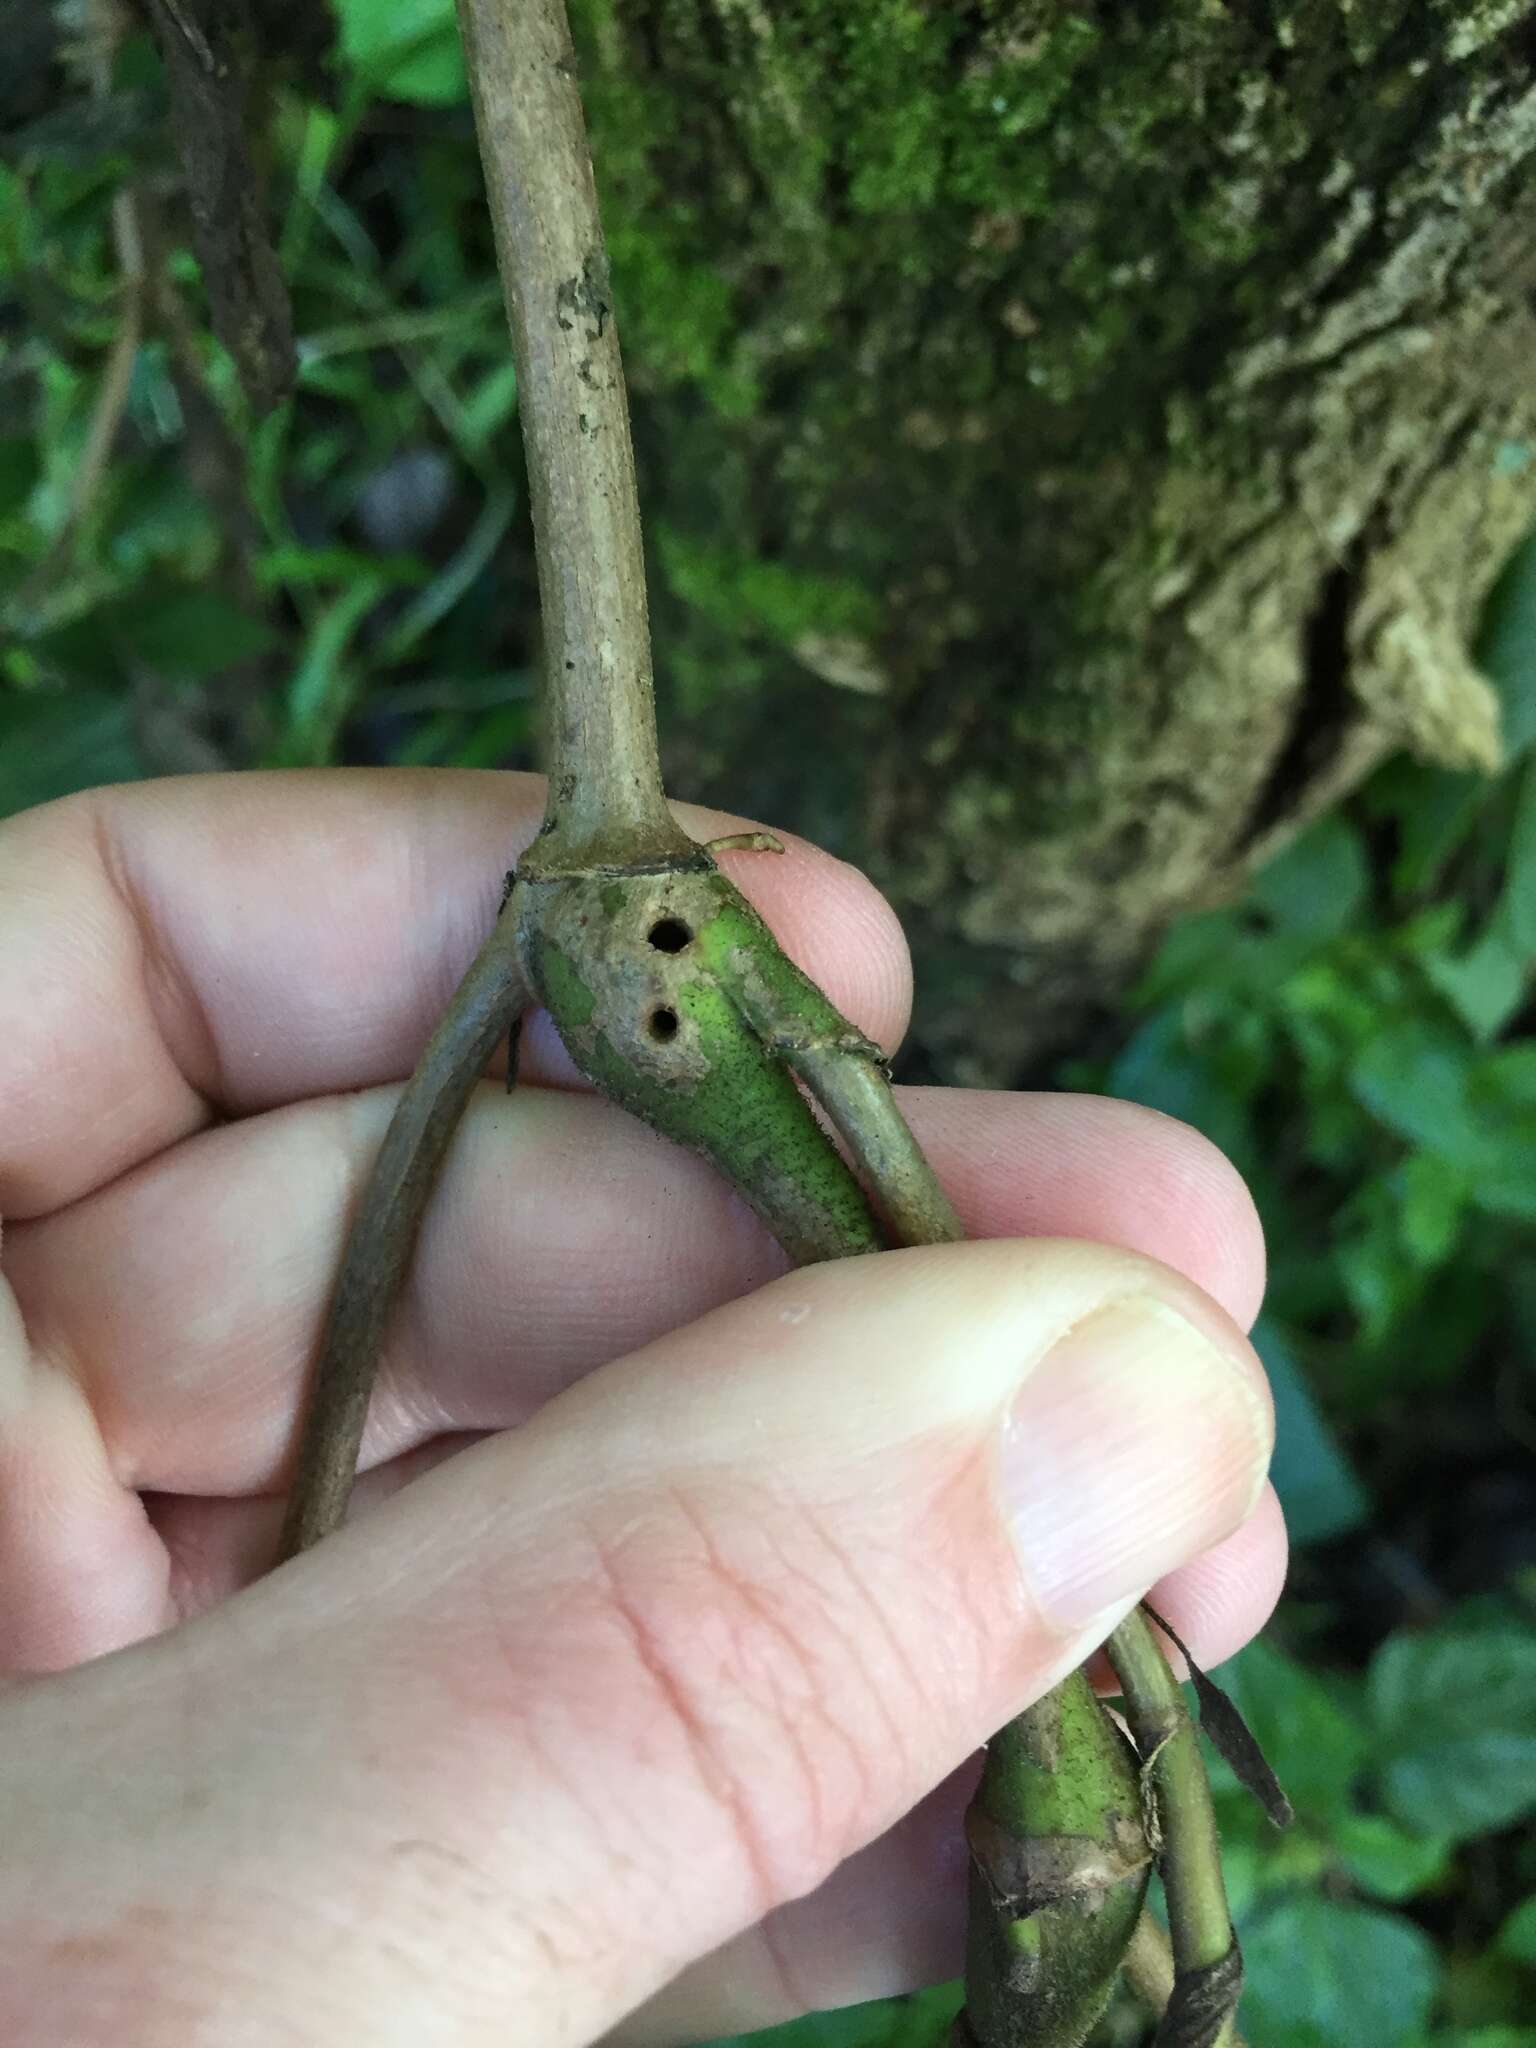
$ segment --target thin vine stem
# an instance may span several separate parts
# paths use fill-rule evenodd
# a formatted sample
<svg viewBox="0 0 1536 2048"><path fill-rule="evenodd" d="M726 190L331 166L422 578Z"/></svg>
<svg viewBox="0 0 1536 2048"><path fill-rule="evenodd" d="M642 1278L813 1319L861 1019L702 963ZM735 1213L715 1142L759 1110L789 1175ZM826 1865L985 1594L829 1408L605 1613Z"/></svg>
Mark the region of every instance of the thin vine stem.
<svg viewBox="0 0 1536 2048"><path fill-rule="evenodd" d="M404 1285L421 1220L454 1131L491 1055L526 1005L528 993L512 918L504 914L477 955L428 1045L394 1112L349 1232L315 1367L277 1560L298 1555L338 1527L346 1514L386 1325Z"/></svg>
<svg viewBox="0 0 1536 2048"><path fill-rule="evenodd" d="M1222 1870L1218 1827L1198 1735L1180 1688L1144 1612L1139 1607L1126 1616L1107 1640L1106 1652L1122 1688L1125 1717L1155 1800L1162 1833L1159 1858L1171 1934L1177 1997L1180 1980L1194 1984L1224 1970L1235 1977L1227 2013L1199 2038L1204 2048L1232 2048L1240 1969Z"/></svg>

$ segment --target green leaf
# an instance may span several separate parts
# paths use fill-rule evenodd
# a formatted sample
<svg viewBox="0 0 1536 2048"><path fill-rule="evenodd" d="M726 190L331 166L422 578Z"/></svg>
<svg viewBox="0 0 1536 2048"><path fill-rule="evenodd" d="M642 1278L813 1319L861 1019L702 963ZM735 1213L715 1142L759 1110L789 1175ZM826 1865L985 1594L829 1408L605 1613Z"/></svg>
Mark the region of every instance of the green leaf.
<svg viewBox="0 0 1536 2048"><path fill-rule="evenodd" d="M1469 1149L1476 1139L1468 1138L1466 1100L1470 1059L1467 1048L1448 1034L1437 1034L1424 1020L1412 1019L1391 1026L1371 1039L1356 1063L1352 1077L1356 1096L1385 1125L1413 1143L1447 1146L1453 1157Z"/></svg>
<svg viewBox="0 0 1536 2048"><path fill-rule="evenodd" d="M389 578L378 574L361 576L316 615L307 634L303 656L291 679L288 690L287 725L280 756L284 765L321 765L328 761L341 725L351 707L356 678L346 655L352 636L389 587Z"/></svg>
<svg viewBox="0 0 1536 2048"><path fill-rule="evenodd" d="M1368 1677L1368 1704L1376 1735L1373 1760L1386 1808L1411 1829L1462 1839L1513 1823L1536 1806L1536 1635L1511 1626L1450 1627L1427 1633L1393 1635L1376 1654Z"/></svg>
<svg viewBox="0 0 1536 2048"><path fill-rule="evenodd" d="M0 817L96 784L136 778L143 772L133 746L128 702L103 691L76 688L63 695L31 698L0 693Z"/></svg>
<svg viewBox="0 0 1536 2048"><path fill-rule="evenodd" d="M16 436L0 439L0 522L23 511L41 473L41 467L35 443L29 438Z"/></svg>
<svg viewBox="0 0 1536 2048"><path fill-rule="evenodd" d="M1512 554L1490 596L1477 644L1477 658L1500 697L1503 714L1503 736L1509 756L1516 757L1536 739L1536 536L1535 532Z"/></svg>
<svg viewBox="0 0 1536 2048"><path fill-rule="evenodd" d="M1247 1989L1242 2008L1242 2029L1254 2048L1390 2048L1408 2048L1426 2023L1438 1983L1439 1963L1433 1944L1416 1926L1400 1915L1313 1894L1294 1897L1266 1911L1243 1934Z"/></svg>
<svg viewBox="0 0 1536 2048"><path fill-rule="evenodd" d="M312 548L296 544L271 548L254 562L255 578L263 589L315 587L382 575L401 585L420 585L428 580L430 572L418 557L407 555L381 555L339 546Z"/></svg>
<svg viewBox="0 0 1536 2048"><path fill-rule="evenodd" d="M453 0L392 0L385 6L378 0L335 0L342 55L371 91L385 97L422 104L451 105L467 98L467 83L455 24Z"/></svg>
<svg viewBox="0 0 1536 2048"><path fill-rule="evenodd" d="M1458 958L1445 953L1427 953L1422 964L1429 979L1459 1014L1473 1035L1483 1043L1495 1037L1523 1005L1530 964L1514 943L1505 902L1501 899L1478 938Z"/></svg>
<svg viewBox="0 0 1536 2048"><path fill-rule="evenodd" d="M1336 936L1358 916L1369 891L1369 871L1359 833L1341 817L1327 816L1310 827L1255 877L1250 896L1276 923L1302 931L1320 941Z"/></svg>
<svg viewBox="0 0 1536 2048"><path fill-rule="evenodd" d="M1455 2028L1435 2032L1426 2043L1426 2048L1536 2048L1536 2028L1500 2025L1491 2025L1466 2028Z"/></svg>
<svg viewBox="0 0 1536 2048"><path fill-rule="evenodd" d="M1497 1165L1502 1147L1497 1119L1484 1115L1472 1092L1475 1051L1451 1031L1423 1018L1406 1018L1379 1032L1357 1057L1350 1077L1355 1095L1388 1129L1466 1170L1475 1183L1480 1172Z"/></svg>
<svg viewBox="0 0 1536 2048"><path fill-rule="evenodd" d="M1110 1093L1152 1107L1194 1126L1242 1164L1242 1154L1248 1149L1249 1125L1242 1106L1202 1059L1185 1042L1178 1008L1168 1007L1157 1011L1133 1035L1112 1066L1107 1083Z"/></svg>
<svg viewBox="0 0 1536 2048"><path fill-rule="evenodd" d="M1536 1971L1536 1895L1532 1895L1513 1911L1504 1922L1496 1938L1495 1947L1498 1952Z"/></svg>
<svg viewBox="0 0 1536 2048"><path fill-rule="evenodd" d="M1536 1040L1528 1040L1496 1050L1480 1063L1475 1079L1479 1094L1491 1098L1493 1102L1522 1107L1536 1107Z"/></svg>
<svg viewBox="0 0 1536 2048"><path fill-rule="evenodd" d="M1388 818L1394 826L1399 849L1391 868L1392 887L1398 898L1410 900L1435 886L1450 856L1465 842L1489 798L1491 786L1488 776L1437 769L1401 758L1385 766L1365 789L1363 800L1371 816Z"/></svg>
<svg viewBox="0 0 1536 2048"><path fill-rule="evenodd" d="M213 590L183 589L137 593L132 607L118 607L112 620L113 637L132 658L159 678L180 682L198 681L268 649L274 638L271 628Z"/></svg>
<svg viewBox="0 0 1536 2048"><path fill-rule="evenodd" d="M1469 1188L1473 1201L1487 1213L1523 1222L1536 1222L1536 1098L1531 1091L1536 1081L1536 1043L1526 1042L1480 1060L1470 1080L1473 1103L1488 1133L1488 1152Z"/></svg>
<svg viewBox="0 0 1536 2048"><path fill-rule="evenodd" d="M1361 1525L1369 1516L1369 1502L1332 1429L1320 1413L1294 1355L1274 1324L1264 1317L1254 1331L1254 1340L1268 1371L1276 1409L1276 1443L1270 1473L1285 1510L1287 1525L1293 1543L1304 1544L1331 1539Z"/></svg>
<svg viewBox="0 0 1536 2048"><path fill-rule="evenodd" d="M956 1983L922 1992L815 2015L766 2031L705 2044L703 2048L942 2048L961 2002L961 1989Z"/></svg>
<svg viewBox="0 0 1536 2048"><path fill-rule="evenodd" d="M515 363L509 360L492 367L464 400L463 419L473 447L480 450L507 423L516 409L517 387Z"/></svg>
<svg viewBox="0 0 1536 2048"><path fill-rule="evenodd" d="M1457 1245L1468 1198L1468 1185L1465 1173L1432 1153L1419 1152L1406 1159L1401 1170L1399 1223L1402 1243L1416 1263L1427 1268L1443 1264Z"/></svg>
<svg viewBox="0 0 1536 2048"><path fill-rule="evenodd" d="M1446 1867L1449 1849L1444 1839L1412 1833L1382 1815L1359 1813L1345 1815L1333 1825L1332 1840L1349 1874L1362 1889L1394 1904L1417 1894L1439 1877Z"/></svg>
<svg viewBox="0 0 1536 2048"><path fill-rule="evenodd" d="M1504 896L1511 936L1517 950L1528 960L1536 959L1536 759L1523 772L1507 856L1508 864Z"/></svg>

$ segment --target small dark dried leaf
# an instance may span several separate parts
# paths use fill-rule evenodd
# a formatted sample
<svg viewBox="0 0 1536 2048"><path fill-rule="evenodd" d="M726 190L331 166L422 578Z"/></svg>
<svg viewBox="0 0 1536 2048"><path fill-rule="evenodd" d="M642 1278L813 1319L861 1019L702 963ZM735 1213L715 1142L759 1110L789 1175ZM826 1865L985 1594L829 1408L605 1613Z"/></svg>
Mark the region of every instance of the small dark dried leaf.
<svg viewBox="0 0 1536 2048"><path fill-rule="evenodd" d="M1240 1949L1235 1937L1226 1954L1214 1964L1179 1972L1154 2040L1154 2048L1212 2048L1229 2016L1236 2012L1243 1990L1243 1969Z"/></svg>
<svg viewBox="0 0 1536 2048"><path fill-rule="evenodd" d="M1257 1800L1274 1826L1284 1829L1294 1818L1294 1809L1240 1711L1225 1692L1199 1668L1185 1644L1163 1618L1143 1602L1146 1614L1185 1657L1197 1698L1202 1730L1242 1785Z"/></svg>

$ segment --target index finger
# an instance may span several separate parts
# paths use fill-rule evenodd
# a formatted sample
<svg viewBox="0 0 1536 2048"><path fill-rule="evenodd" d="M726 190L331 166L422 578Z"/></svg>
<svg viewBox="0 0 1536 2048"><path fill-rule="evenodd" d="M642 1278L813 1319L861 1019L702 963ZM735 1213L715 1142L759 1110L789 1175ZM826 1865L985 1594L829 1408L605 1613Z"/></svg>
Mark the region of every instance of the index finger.
<svg viewBox="0 0 1536 2048"><path fill-rule="evenodd" d="M385 769L196 776L85 792L0 824L0 1215L37 1216L76 1199L210 1121L405 1077L495 914L503 875L535 832L543 807L544 779L512 772ZM761 908L789 952L871 1037L894 1044L906 1025L911 979L901 930L881 897L855 870L802 842L786 841L786 856L726 855L733 877ZM700 839L741 828L745 821L679 805L684 828Z"/></svg>

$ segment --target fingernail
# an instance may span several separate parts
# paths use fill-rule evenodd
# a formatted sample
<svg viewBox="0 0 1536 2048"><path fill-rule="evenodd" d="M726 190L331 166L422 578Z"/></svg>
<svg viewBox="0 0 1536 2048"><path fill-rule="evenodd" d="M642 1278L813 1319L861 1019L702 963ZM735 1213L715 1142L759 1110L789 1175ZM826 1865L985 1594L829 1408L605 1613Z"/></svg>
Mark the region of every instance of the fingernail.
<svg viewBox="0 0 1536 2048"><path fill-rule="evenodd" d="M1250 1371L1176 1311L1150 1295L1116 1302L1085 1317L1045 1355L1019 1391L1005 1427L1002 1468L1005 1496L1026 1578L1046 1619L1066 1634L1085 1629L1099 1614L1144 1594L1163 1574L1199 1554L1237 1527L1256 1503L1273 1437L1268 1403Z"/></svg>

